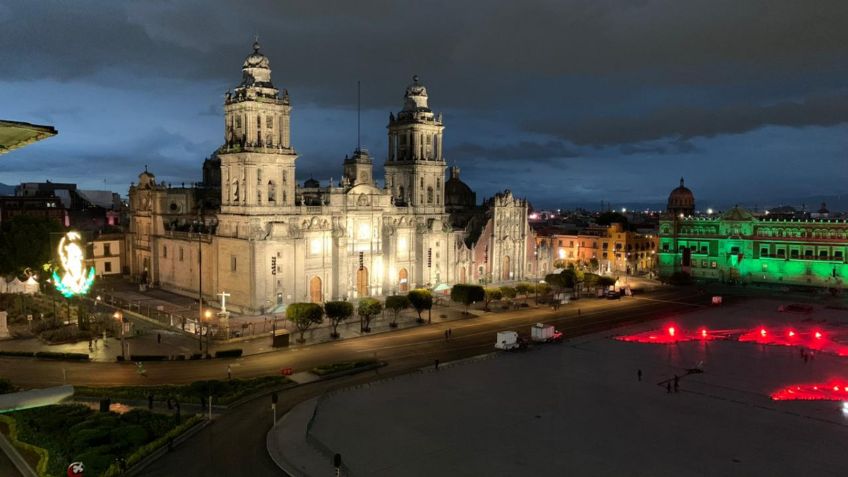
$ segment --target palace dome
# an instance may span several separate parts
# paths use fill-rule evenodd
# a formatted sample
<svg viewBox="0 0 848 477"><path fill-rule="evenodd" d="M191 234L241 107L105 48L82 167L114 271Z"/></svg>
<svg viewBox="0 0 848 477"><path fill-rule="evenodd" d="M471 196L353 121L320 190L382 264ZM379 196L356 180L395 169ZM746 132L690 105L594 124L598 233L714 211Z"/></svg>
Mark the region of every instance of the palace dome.
<svg viewBox="0 0 848 477"><path fill-rule="evenodd" d="M684 180L681 176L679 187L675 188L669 195L667 205L667 211L675 215L683 214L684 215L693 215L695 208L695 200L694 195L691 190L684 186Z"/></svg>

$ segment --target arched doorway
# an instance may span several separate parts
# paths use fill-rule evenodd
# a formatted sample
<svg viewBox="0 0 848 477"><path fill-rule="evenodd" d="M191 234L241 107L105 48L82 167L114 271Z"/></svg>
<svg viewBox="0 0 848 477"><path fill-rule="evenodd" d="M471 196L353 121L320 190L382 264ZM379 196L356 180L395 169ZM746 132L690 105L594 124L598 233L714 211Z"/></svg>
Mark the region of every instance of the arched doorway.
<svg viewBox="0 0 848 477"><path fill-rule="evenodd" d="M356 289L359 297L369 296L368 275L368 269L364 266L359 268L357 272L356 285Z"/></svg>
<svg viewBox="0 0 848 477"><path fill-rule="evenodd" d="M323 303L322 283L321 278L317 276L313 276L310 280L309 285L310 301L313 303Z"/></svg>
<svg viewBox="0 0 848 477"><path fill-rule="evenodd" d="M510 270L511 272L510 263L510 256L504 256L502 260L501 270L502 274L501 280L510 280Z"/></svg>
<svg viewBox="0 0 848 477"><path fill-rule="evenodd" d="M408 292L409 288L408 279L408 272L406 268L401 268L398 275L399 285L399 291L404 293Z"/></svg>
<svg viewBox="0 0 848 477"><path fill-rule="evenodd" d="M460 266L459 279L459 283L467 283L466 269L463 265L461 268Z"/></svg>

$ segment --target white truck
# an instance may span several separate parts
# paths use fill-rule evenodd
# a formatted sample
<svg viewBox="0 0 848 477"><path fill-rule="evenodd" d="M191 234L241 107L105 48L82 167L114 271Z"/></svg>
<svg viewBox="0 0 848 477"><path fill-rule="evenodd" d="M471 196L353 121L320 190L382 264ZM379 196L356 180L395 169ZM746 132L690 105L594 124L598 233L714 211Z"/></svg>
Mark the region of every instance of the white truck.
<svg viewBox="0 0 848 477"><path fill-rule="evenodd" d="M562 340L562 333L555 329L553 325L546 325L542 323L537 323L531 327L531 340L534 342L557 342Z"/></svg>
<svg viewBox="0 0 848 477"><path fill-rule="evenodd" d="M521 345L519 341L518 333L515 331L502 331L497 333L495 348L503 350L509 350L518 349Z"/></svg>

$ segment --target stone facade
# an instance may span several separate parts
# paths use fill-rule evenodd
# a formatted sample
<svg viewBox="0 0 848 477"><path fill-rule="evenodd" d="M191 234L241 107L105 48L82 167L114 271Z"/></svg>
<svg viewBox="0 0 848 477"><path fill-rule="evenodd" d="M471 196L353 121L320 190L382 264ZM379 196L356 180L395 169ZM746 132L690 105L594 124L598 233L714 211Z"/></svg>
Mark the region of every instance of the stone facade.
<svg viewBox="0 0 848 477"><path fill-rule="evenodd" d="M256 44L243 65L242 83L225 100L225 144L204 165L204 188L173 188L157 183L152 173L145 171L130 189L130 232L126 235L130 272L141 281L196 296L200 287L206 300L213 300L222 290L230 294L227 305L246 313L278 311L291 302L332 300L401 293L417 287L494 279L520 280L532 274L533 240L527 221L527 203L506 191L479 208L475 204L454 211L466 217L457 225L445 207L445 163L442 144L444 124L429 108L427 90L416 77L406 90L403 110L390 116L384 187L373 179L373 159L362 147L344 160L341 181L323 186L310 178L302 186L295 181L297 154L290 140L291 103L288 92L279 90L272 84L270 62ZM210 210L209 192L220 193L220 209ZM220 160L220 175L213 173Z"/></svg>

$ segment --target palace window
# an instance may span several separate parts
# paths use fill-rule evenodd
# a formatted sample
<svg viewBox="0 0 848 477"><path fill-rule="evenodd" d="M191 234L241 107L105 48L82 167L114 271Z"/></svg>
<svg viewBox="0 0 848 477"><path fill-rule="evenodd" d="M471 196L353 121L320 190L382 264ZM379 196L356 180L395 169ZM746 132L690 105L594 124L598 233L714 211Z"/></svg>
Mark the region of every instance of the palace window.
<svg viewBox="0 0 848 477"><path fill-rule="evenodd" d="M790 251L790 257L794 259L800 258L799 257L799 250L795 249L794 249Z"/></svg>
<svg viewBox="0 0 848 477"><path fill-rule="evenodd" d="M841 260L843 257L843 252L841 251L835 251L834 253L834 257Z"/></svg>
<svg viewBox="0 0 848 477"><path fill-rule="evenodd" d="M731 254L737 254L741 251L740 250L738 246L734 246L732 247L731 248Z"/></svg>
<svg viewBox="0 0 848 477"><path fill-rule="evenodd" d="M778 249L776 252L777 256L782 258L785 257L786 253L785 254L785 249Z"/></svg>
<svg viewBox="0 0 848 477"><path fill-rule="evenodd" d="M715 269L716 267L717 269L717 262L715 261L711 261L711 268Z"/></svg>
<svg viewBox="0 0 848 477"><path fill-rule="evenodd" d="M829 255L827 250L821 250L819 253L820 258L822 259L826 259Z"/></svg>
<svg viewBox="0 0 848 477"><path fill-rule="evenodd" d="M760 256L766 257L769 255L769 251L768 248L761 248Z"/></svg>
<svg viewBox="0 0 848 477"><path fill-rule="evenodd" d="M813 256L813 252L811 249L807 249L804 254L805 258L812 258Z"/></svg>

